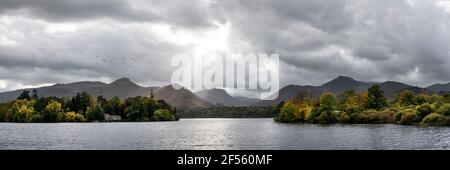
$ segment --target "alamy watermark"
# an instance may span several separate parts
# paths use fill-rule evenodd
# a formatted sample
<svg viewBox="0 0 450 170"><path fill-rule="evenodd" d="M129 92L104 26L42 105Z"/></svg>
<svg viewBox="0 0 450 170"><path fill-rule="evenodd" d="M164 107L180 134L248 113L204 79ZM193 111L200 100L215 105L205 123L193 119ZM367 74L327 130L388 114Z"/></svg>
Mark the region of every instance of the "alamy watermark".
<svg viewBox="0 0 450 170"><path fill-rule="evenodd" d="M177 54L172 57L171 65L177 67L171 77L171 81L173 88L178 89L185 87L194 90L211 89L215 88L226 89L248 90L254 92L260 99L271 100L278 98L279 82L279 54L231 54L223 56L214 54L199 56L191 56L184 54Z"/></svg>

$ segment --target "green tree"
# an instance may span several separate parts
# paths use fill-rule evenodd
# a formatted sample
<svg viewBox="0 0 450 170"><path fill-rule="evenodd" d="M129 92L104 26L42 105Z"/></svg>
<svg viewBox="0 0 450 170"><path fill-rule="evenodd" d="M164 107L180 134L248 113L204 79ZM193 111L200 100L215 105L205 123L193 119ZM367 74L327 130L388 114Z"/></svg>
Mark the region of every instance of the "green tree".
<svg viewBox="0 0 450 170"><path fill-rule="evenodd" d="M8 107L6 103L0 103L0 122L3 122L4 120L5 115L8 109Z"/></svg>
<svg viewBox="0 0 450 170"><path fill-rule="evenodd" d="M296 109L294 113L294 121L296 122L300 122L305 120L306 115L310 114L313 108L312 109L312 104L313 102L311 98L310 97L306 97L301 100L297 102L296 107Z"/></svg>
<svg viewBox="0 0 450 170"><path fill-rule="evenodd" d="M46 107L49 103L49 102L53 100L54 101L56 101L60 103L61 104L61 108L65 108L63 104L64 102L61 98L55 97L41 97L37 99L35 104L34 107L35 111L39 113L43 113L44 112Z"/></svg>
<svg viewBox="0 0 450 170"><path fill-rule="evenodd" d="M42 118L44 122L57 122L57 119L58 115L62 114L64 111L62 108L62 104L58 102L59 101L51 100L45 108L45 109L42 115Z"/></svg>
<svg viewBox="0 0 450 170"><path fill-rule="evenodd" d="M23 122L30 123L28 122L32 122L34 113L35 113L33 107L25 106L27 105L22 105L20 109L19 110L20 113L25 115L24 116Z"/></svg>
<svg viewBox="0 0 450 170"><path fill-rule="evenodd" d="M332 111L336 110L336 108L337 104L336 99L333 94L332 94L328 92L326 93L325 93L321 96L319 102L320 100L320 108L321 112L326 111Z"/></svg>
<svg viewBox="0 0 450 170"><path fill-rule="evenodd" d="M154 112L152 117L151 120L158 121L171 121L175 120L175 116L168 111L170 110L164 109L159 109Z"/></svg>
<svg viewBox="0 0 450 170"><path fill-rule="evenodd" d="M416 95L413 91L407 90L405 90L401 92L396 96L395 103L401 106L405 106L416 105Z"/></svg>
<svg viewBox="0 0 450 170"><path fill-rule="evenodd" d="M292 100L288 100L283 106L281 109L277 119L277 121L282 122L294 122L295 117L294 116L295 111L296 109L294 104Z"/></svg>
<svg viewBox="0 0 450 170"><path fill-rule="evenodd" d="M321 95L318 103L316 103L309 113L305 114L304 120L308 122L315 123L319 122L319 116L321 120L320 124L321 123L324 123L329 120L333 120L329 122L331 123L335 120L333 115L332 114L337 108L337 103L336 99L332 93L327 92ZM324 113L323 115L321 114Z"/></svg>
<svg viewBox="0 0 450 170"><path fill-rule="evenodd" d="M417 105L421 105L427 103L429 103L429 100L430 96L426 94L419 94L421 95L417 95L414 100L415 104Z"/></svg>
<svg viewBox="0 0 450 170"><path fill-rule="evenodd" d="M324 111L319 115L318 119L318 123L322 124L326 124L333 123L337 122L337 119L335 118L333 113L332 112L327 110L328 111Z"/></svg>
<svg viewBox="0 0 450 170"><path fill-rule="evenodd" d="M410 125L416 123L418 123L420 120L419 116L413 113L406 113L406 114L402 116L399 122L400 124L405 125Z"/></svg>
<svg viewBox="0 0 450 170"><path fill-rule="evenodd" d="M86 121L83 115L79 114L75 112L67 112L65 113L59 114L58 117L58 122L82 122Z"/></svg>
<svg viewBox="0 0 450 170"><path fill-rule="evenodd" d="M426 125L439 126L449 125L450 123L450 122L449 118L440 114L434 113L428 115L423 119L422 124Z"/></svg>
<svg viewBox="0 0 450 170"><path fill-rule="evenodd" d="M362 112L364 108L365 104L367 100L367 93L357 94L352 91L354 90L350 90L350 91L345 92L345 94L341 96L341 100L339 106L339 110L342 111L346 112L347 116L353 115L353 114Z"/></svg>
<svg viewBox="0 0 450 170"><path fill-rule="evenodd" d="M445 104L441 106L436 112L436 113L446 116L450 116L450 104Z"/></svg>
<svg viewBox="0 0 450 170"><path fill-rule="evenodd" d="M426 103L416 107L416 114L420 117L418 118L422 119L426 116L432 113L433 112L433 108L430 104Z"/></svg>
<svg viewBox="0 0 450 170"><path fill-rule="evenodd" d="M14 101L9 111L10 111L12 120L14 122L32 122L33 114L35 113L33 108L34 102L35 101L21 100L16 100L18 101Z"/></svg>
<svg viewBox="0 0 450 170"><path fill-rule="evenodd" d="M445 103L450 103L450 93L448 92L446 92L442 94L442 97Z"/></svg>
<svg viewBox="0 0 450 170"><path fill-rule="evenodd" d="M124 103L117 97L113 97L109 102L109 106L110 106L112 110L111 114L114 115L120 115L121 117L125 117L125 115L123 115L124 105Z"/></svg>
<svg viewBox="0 0 450 170"><path fill-rule="evenodd" d="M19 95L17 99L20 100L30 100L31 99L30 95L30 91L26 90L23 90L21 94Z"/></svg>
<svg viewBox="0 0 450 170"><path fill-rule="evenodd" d="M90 121L103 121L104 119L104 114L101 108L102 107L100 107L96 104L89 106L86 112L87 120Z"/></svg>
<svg viewBox="0 0 450 170"><path fill-rule="evenodd" d="M337 122L342 123L349 123L350 121L350 116L345 112L339 112L336 116L336 118Z"/></svg>
<svg viewBox="0 0 450 170"><path fill-rule="evenodd" d="M276 105L273 109L273 112L278 115L280 112L282 107L283 107L285 103L286 102L282 101L280 103Z"/></svg>
<svg viewBox="0 0 450 170"><path fill-rule="evenodd" d="M125 103L126 103L127 106L125 110L126 117L125 117L127 121L146 121L150 120L148 110L149 112L149 108L148 102L147 102L145 97L137 96L139 97L132 98L128 98Z"/></svg>
<svg viewBox="0 0 450 170"><path fill-rule="evenodd" d="M340 95L339 99L339 103L340 105L344 105L350 102L351 102L352 98L357 94L353 91L355 90L349 90L345 91L342 95Z"/></svg>
<svg viewBox="0 0 450 170"><path fill-rule="evenodd" d="M108 114L112 114L113 113L113 109L109 102L104 97L100 95L100 96L97 97L97 102L101 108L102 108L104 112Z"/></svg>
<svg viewBox="0 0 450 170"><path fill-rule="evenodd" d="M154 101L155 100L150 100L152 99L148 100L148 104L149 104L151 108L154 107L159 107L157 106L158 104L160 109L164 109L168 110L171 114L174 114L174 109L176 108L174 108L169 104L165 101L163 100L158 100L156 104ZM151 110L150 113L153 113L153 110Z"/></svg>
<svg viewBox="0 0 450 170"><path fill-rule="evenodd" d="M84 92L80 93L77 93L76 96L72 97L69 107L70 107L70 110L80 113L86 113L87 108L92 102L91 97L88 93Z"/></svg>
<svg viewBox="0 0 450 170"><path fill-rule="evenodd" d="M374 85L368 89L368 96L365 107L367 108L365 109L372 109L379 110L387 106L388 105L387 100L384 95L384 93L381 89L379 85Z"/></svg>
<svg viewBox="0 0 450 170"><path fill-rule="evenodd" d="M36 89L33 89L32 92L32 97L31 98L36 100L37 99L39 98L38 93Z"/></svg>

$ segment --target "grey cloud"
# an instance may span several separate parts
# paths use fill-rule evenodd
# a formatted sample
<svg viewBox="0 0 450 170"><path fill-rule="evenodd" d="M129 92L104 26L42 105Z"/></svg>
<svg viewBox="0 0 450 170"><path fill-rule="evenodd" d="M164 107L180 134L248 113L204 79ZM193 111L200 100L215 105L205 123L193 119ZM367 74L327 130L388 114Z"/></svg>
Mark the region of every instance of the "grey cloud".
<svg viewBox="0 0 450 170"><path fill-rule="evenodd" d="M157 22L168 23L186 27L199 27L212 26L212 18L209 17L208 8L208 4L202 3L202 1L195 1L187 3L175 0L159 1L146 1L137 0L133 1L113 0L32 0L1 0L0 13L12 15L22 15L33 18L41 19L53 22L68 22L103 19L108 18L124 22Z"/></svg>
<svg viewBox="0 0 450 170"><path fill-rule="evenodd" d="M0 10L3 12L8 12L16 10L24 10L29 16L34 17L42 18L54 21L79 20L94 18L110 17L117 17L117 18L138 20L155 19L155 16L150 11L134 9L127 1L115 0L97 0L93 1L89 0L79 0L75 1L71 0L60 0L56 1L50 0L2 0Z"/></svg>
<svg viewBox="0 0 450 170"><path fill-rule="evenodd" d="M344 30L352 26L352 12L346 6L350 3L346 0L334 0L332 1L326 0L304 1L288 0L283 0L279 1L269 1L268 6L277 14L283 17L297 21L304 22L309 24L322 30L327 31L334 32Z"/></svg>
<svg viewBox="0 0 450 170"><path fill-rule="evenodd" d="M158 85L162 82L169 82L171 73L173 69L170 66L170 57L175 53L182 51L186 51L184 47L164 41L156 34L144 29L147 25L120 26L121 24L112 22L105 25L100 23L96 23L97 26L91 27L87 27L73 33L52 34L46 33L46 28L39 26L40 22L30 21L26 20L15 23L11 23L8 27L14 27L18 30L25 29L30 25L34 26L33 32L19 31L24 35L20 37L9 36L19 42L14 45L0 45L0 80L2 79L24 84L32 85L50 83L65 83L77 81L92 80L111 80L122 77L128 77L135 81L144 85ZM5 33L0 31L0 38Z"/></svg>
<svg viewBox="0 0 450 170"><path fill-rule="evenodd" d="M233 23L234 35L249 42L254 49L275 49L280 55L285 67L289 64L291 72L305 72L301 74L291 74L286 83L301 79L306 80L303 84L309 84L308 77L313 77L325 80L338 75L347 75L362 80L391 80L402 81L416 85L427 85L434 81L450 81L448 71L444 65L448 65L449 51L449 14L437 8L434 1L413 1L415 5L411 6L405 1L383 1L361 0L323 1L304 0L300 1L285 1L252 1L253 6L242 4L238 1L225 1L223 6L227 7L223 11L231 11L228 16L229 22ZM333 46L341 47L349 51L349 61L342 56L332 52L328 53L314 53ZM418 67L417 79L407 78ZM321 81L310 81L316 83ZM313 54L304 54L310 52Z"/></svg>
<svg viewBox="0 0 450 170"><path fill-rule="evenodd" d="M113 79L125 76L145 85L168 82L173 69L169 63L170 56L178 52L189 53L195 48L194 44L183 44L166 41L166 35L160 35L151 29L154 24L162 23L168 26L169 32L194 33L203 33L217 28L215 24L229 24L230 32L227 40L230 47L223 53L250 53L273 52L281 54L281 80L283 85L292 84L307 84L318 85L339 75L347 75L363 81L384 81L389 80L402 81L416 85L428 85L435 82L450 82L450 70L450 38L450 14L436 7L435 1L427 1L415 0L412 6L405 0L396 1L386 0L276 0L261 0L191 1L187 3L175 0L165 1L126 1L112 0L78 1L62 0L58 1L44 0L0 0L0 16L21 16L26 19L15 25L0 26L0 37L16 38L11 32L18 32L27 37L18 39L18 44L14 46L0 45L0 79L14 80L26 84L67 81L74 79L93 79L98 78ZM80 24L90 23L95 26L64 35L45 34L45 25L58 22ZM45 21L36 24L36 19ZM107 20L97 20L103 17Z"/></svg>

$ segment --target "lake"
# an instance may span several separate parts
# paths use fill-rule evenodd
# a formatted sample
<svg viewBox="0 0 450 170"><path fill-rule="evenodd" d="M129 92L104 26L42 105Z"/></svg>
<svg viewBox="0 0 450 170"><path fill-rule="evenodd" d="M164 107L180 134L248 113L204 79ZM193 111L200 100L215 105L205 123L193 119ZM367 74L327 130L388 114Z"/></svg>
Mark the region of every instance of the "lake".
<svg viewBox="0 0 450 170"><path fill-rule="evenodd" d="M273 119L182 119L176 122L115 123L0 123L0 149L58 149L70 150L75 149L107 149L147 150L174 149L243 149L268 150L328 149L449 149L450 143L450 127L442 127L408 126L386 124L362 125L344 125L340 124L330 125L302 124L283 124L274 122Z"/></svg>

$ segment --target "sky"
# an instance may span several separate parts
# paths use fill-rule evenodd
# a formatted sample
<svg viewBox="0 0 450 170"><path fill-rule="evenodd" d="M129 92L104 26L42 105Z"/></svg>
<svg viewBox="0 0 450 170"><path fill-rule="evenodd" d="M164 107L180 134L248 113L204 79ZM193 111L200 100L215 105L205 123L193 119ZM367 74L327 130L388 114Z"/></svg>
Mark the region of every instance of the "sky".
<svg viewBox="0 0 450 170"><path fill-rule="evenodd" d="M124 76L143 86L159 86L169 84L171 75L175 68L170 65L170 59L174 54L215 53L219 54L276 53L280 55L280 86L291 84L308 85L320 85L340 75L349 76L362 81L398 81L419 86L450 82L450 1L446 0L254 0L193 0L188 2L181 0L57 0L0 0L0 92L30 87L80 81L101 81L109 83Z"/></svg>

